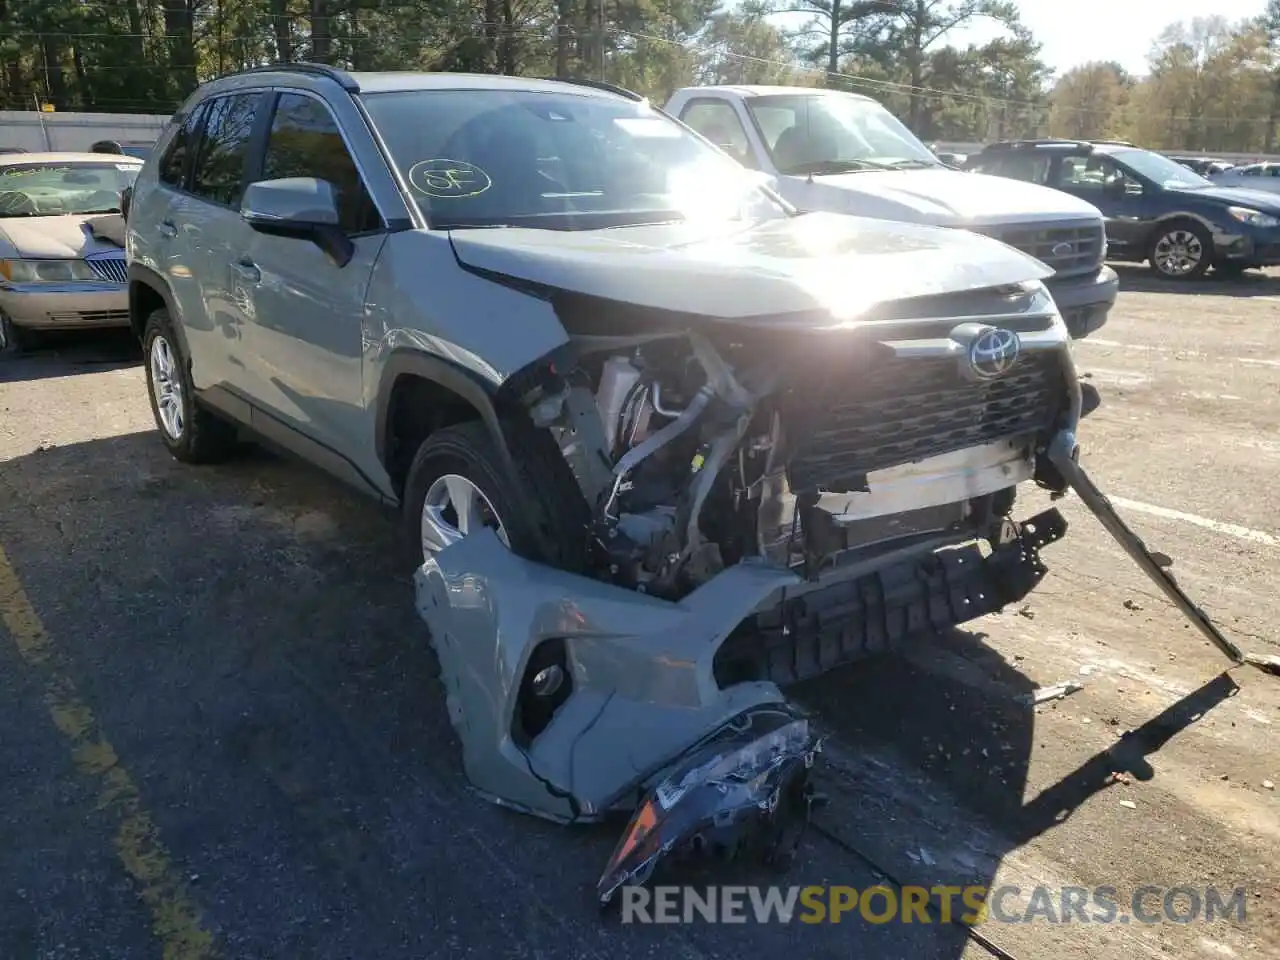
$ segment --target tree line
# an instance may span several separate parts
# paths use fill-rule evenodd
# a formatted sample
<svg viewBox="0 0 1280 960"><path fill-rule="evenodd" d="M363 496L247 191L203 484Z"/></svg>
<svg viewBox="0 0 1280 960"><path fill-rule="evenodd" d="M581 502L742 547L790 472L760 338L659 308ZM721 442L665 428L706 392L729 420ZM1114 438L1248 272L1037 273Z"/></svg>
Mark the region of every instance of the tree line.
<svg viewBox="0 0 1280 960"><path fill-rule="evenodd" d="M1113 63L1087 63L1055 79L1041 58L1041 47L1009 0L750 0L731 6L723 0L0 0L0 107L27 110L46 103L58 110L169 113L200 82L228 72L273 62L307 60L358 70L453 70L603 79L662 100L674 88L697 83L787 83L849 89L879 98L924 139L961 141L1048 135L1084 138L1119 137L1159 148L1241 152L1271 150L1280 120L1280 0L1270 0L1262 17L1234 24L1214 15L1167 27L1152 46L1149 74L1135 78ZM958 30L978 20L998 24L994 39L981 44L954 42Z"/></svg>

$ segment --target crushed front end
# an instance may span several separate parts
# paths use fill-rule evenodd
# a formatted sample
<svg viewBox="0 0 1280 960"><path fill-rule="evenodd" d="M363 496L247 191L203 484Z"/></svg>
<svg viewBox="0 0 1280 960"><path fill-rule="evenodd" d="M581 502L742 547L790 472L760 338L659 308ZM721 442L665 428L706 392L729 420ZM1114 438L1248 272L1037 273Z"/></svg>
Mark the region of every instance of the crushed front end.
<svg viewBox="0 0 1280 960"><path fill-rule="evenodd" d="M586 569L559 570L510 553L492 533L472 535L429 560L417 574L418 608L431 629L470 780L483 795L519 809L569 823L634 811L632 825L600 883L602 900L620 883L642 880L658 857L705 840L733 844L728 834L750 834L775 851L799 815L817 739L786 702L780 687L928 631L949 628L1023 599L1045 573L1038 551L1066 530L1056 509L1019 523L1013 516L1015 488L1025 482L1066 489L1046 453L1055 439L1073 439L1082 404L1065 325L1044 285L1032 282L894 302L851 324L763 320L723 323L562 297L555 306L572 339L573 353L521 379L520 405L536 428L551 431L577 480L591 520L582 531L591 559Z"/></svg>

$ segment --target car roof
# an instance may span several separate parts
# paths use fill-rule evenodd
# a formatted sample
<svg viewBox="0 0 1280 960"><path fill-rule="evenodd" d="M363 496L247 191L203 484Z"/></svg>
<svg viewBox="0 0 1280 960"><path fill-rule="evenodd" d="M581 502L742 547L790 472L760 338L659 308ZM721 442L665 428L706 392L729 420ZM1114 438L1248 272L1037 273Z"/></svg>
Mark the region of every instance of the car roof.
<svg viewBox="0 0 1280 960"><path fill-rule="evenodd" d="M113 154L82 152L44 152L40 153L0 154L0 166L21 165L36 163L128 163L141 166L142 160L123 154Z"/></svg>
<svg viewBox="0 0 1280 960"><path fill-rule="evenodd" d="M515 77L488 74L435 72L407 72L356 72L348 75L357 83L361 94L421 90L486 90L552 92L563 92L570 90L587 95L616 98L617 93L587 84L577 84L567 81Z"/></svg>
<svg viewBox="0 0 1280 960"><path fill-rule="evenodd" d="M352 94L439 90L474 90L575 93L586 97L643 99L637 95L609 84L587 80L573 81L473 73L428 71L348 72L318 64L294 63L255 68L226 75L203 84L197 91L197 100L231 91L248 85L307 84L335 82Z"/></svg>
<svg viewBox="0 0 1280 960"><path fill-rule="evenodd" d="M695 96L702 91L730 93L745 98L765 96L794 95L816 95L839 94L870 101L872 98L852 92L800 86L770 85L708 85L695 87L685 88Z"/></svg>

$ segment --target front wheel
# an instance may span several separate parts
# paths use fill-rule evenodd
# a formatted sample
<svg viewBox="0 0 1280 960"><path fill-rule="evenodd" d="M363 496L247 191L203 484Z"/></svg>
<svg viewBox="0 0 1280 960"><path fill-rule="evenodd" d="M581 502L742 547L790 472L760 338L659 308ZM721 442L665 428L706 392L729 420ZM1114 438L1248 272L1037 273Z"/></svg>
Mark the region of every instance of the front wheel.
<svg viewBox="0 0 1280 960"><path fill-rule="evenodd" d="M22 353L29 345L30 337L29 332L19 327L7 316L0 312L0 356L16 356Z"/></svg>
<svg viewBox="0 0 1280 960"><path fill-rule="evenodd" d="M530 425L512 424L506 432L509 449L519 474L518 486L506 472L497 446L483 421L469 421L435 431L421 445L409 469L402 506L406 535L418 564L484 528L492 529L501 543L523 557L577 572L585 566L588 513L576 481L555 444Z"/></svg>
<svg viewBox="0 0 1280 960"><path fill-rule="evenodd" d="M1197 223L1185 222L1159 227L1152 240L1149 252L1149 258L1152 269L1160 276L1167 279L1184 280L1197 278L1203 275L1212 263L1213 241L1207 230Z"/></svg>

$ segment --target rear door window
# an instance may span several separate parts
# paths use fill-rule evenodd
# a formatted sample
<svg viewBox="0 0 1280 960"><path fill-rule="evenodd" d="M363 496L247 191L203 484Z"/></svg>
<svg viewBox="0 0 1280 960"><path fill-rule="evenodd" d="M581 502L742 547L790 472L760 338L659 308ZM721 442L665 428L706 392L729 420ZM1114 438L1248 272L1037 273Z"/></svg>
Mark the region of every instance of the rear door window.
<svg viewBox="0 0 1280 960"><path fill-rule="evenodd" d="M158 175L161 182L176 188L184 188L190 159L198 144L200 125L207 105L202 103L197 105L182 121L180 127L168 145L159 163Z"/></svg>
<svg viewBox="0 0 1280 960"><path fill-rule="evenodd" d="M252 133L262 97L260 93L226 95L210 101L190 189L193 194L214 203L238 209L243 192Z"/></svg>
<svg viewBox="0 0 1280 960"><path fill-rule="evenodd" d="M1049 154L1040 152L1023 152L998 155L981 159L975 167L975 171L1041 184L1049 183L1053 157Z"/></svg>

